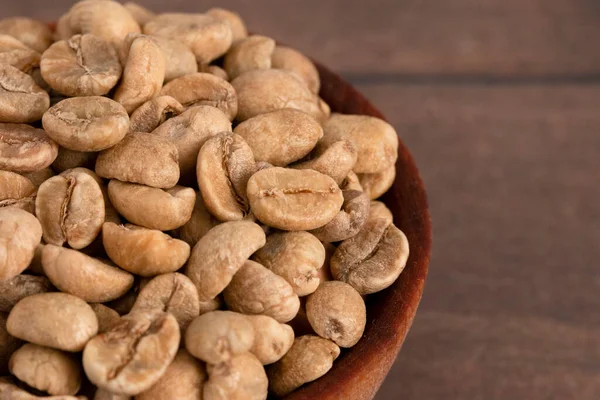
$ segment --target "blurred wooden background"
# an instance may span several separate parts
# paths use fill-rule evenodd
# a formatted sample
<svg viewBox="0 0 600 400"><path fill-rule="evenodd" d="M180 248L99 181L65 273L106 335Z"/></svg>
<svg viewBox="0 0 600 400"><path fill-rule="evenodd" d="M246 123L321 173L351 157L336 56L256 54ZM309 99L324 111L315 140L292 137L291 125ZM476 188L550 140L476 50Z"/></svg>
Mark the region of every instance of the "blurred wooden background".
<svg viewBox="0 0 600 400"><path fill-rule="evenodd" d="M215 5L235 9L243 15L251 30L274 37L309 54L347 77L385 113L413 152L428 189L434 226L434 252L425 294L409 337L376 400L465 399L474 400L537 399L597 399L600 393L600 203L598 196L600 136L600 2L596 0L334 0L323 1L239 0L201 1L181 0L139 0L155 10L201 11ZM73 2L66 0L19 0L0 3L0 16L28 15L51 22Z"/></svg>

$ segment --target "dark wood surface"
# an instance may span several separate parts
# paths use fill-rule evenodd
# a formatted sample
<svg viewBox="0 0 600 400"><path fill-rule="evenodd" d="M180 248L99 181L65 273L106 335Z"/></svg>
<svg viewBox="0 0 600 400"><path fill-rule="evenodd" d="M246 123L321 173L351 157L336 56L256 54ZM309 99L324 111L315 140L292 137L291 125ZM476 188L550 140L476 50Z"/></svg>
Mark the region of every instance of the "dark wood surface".
<svg viewBox="0 0 600 400"><path fill-rule="evenodd" d="M216 4L241 11L253 31L264 33L295 46L347 77L391 120L417 160L428 191L434 228L433 255L425 293L412 329L396 363L377 396L376 400L467 399L496 400L597 399L600 394L600 275L596 260L600 259L600 205L598 194L600 135L600 2L594 0L436 0L226 1L154 0L142 2L157 9L202 10ZM55 19L71 2L66 0L22 0L0 2L0 15L32 15L48 21Z"/></svg>

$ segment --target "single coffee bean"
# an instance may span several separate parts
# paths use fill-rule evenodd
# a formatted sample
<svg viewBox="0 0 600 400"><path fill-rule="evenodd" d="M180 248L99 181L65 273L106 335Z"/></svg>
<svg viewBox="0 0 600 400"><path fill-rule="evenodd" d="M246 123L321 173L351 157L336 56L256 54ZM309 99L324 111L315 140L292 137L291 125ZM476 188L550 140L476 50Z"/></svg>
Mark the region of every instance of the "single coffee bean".
<svg viewBox="0 0 600 400"><path fill-rule="evenodd" d="M19 173L24 177L28 179L34 186L37 189L43 182L55 175L54 171L49 167L44 168L38 171L26 172ZM33 201L33 205L36 203Z"/></svg>
<svg viewBox="0 0 600 400"><path fill-rule="evenodd" d="M247 259L257 250L265 244L265 234L260 226L250 221L231 221L216 226L200 239L194 247L186 268L186 274L197 287L200 301L205 301L215 298L231 281L234 275L242 266Z"/></svg>
<svg viewBox="0 0 600 400"><path fill-rule="evenodd" d="M345 240L354 236L360 231L366 222L369 216L370 200L366 193L361 191L349 190L343 190L344 202L342 206L342 210L327 224L320 228L310 231L313 235L323 242L336 242Z"/></svg>
<svg viewBox="0 0 600 400"><path fill-rule="evenodd" d="M179 186L164 190L143 185L123 182L114 179L109 182L108 189L110 200L118 212L130 222L151 229L155 229L164 231L178 228L185 224L191 217L195 201L196 195L193 189Z"/></svg>
<svg viewBox="0 0 600 400"><path fill-rule="evenodd" d="M103 0L85 0L76 3L70 10L68 19L69 29L73 34L78 33L84 34L89 33L101 37L116 46L120 45L128 33L140 33L141 30L139 25L121 4L117 2L111 2L107 3Z"/></svg>
<svg viewBox="0 0 600 400"><path fill-rule="evenodd" d="M47 167L51 164L57 156L58 152L58 145L48 137L48 135L41 129L37 129L28 125L20 124L8 124L0 123L0 169L5 170L19 172L28 172L37 171Z"/></svg>
<svg viewBox="0 0 600 400"><path fill-rule="evenodd" d="M228 361L237 354L241 354L250 350L253 344L255 336L253 326L244 315L230 311L212 311L199 316L192 321L185 334L185 345L187 350L195 357L210 364L216 364Z"/></svg>
<svg viewBox="0 0 600 400"><path fill-rule="evenodd" d="M212 74L199 72L194 74L188 75L172 80L163 87L160 94L170 96L174 98L186 107L191 107L199 105L211 106L220 109L230 120L234 119L238 111L238 101L234 87L228 82Z"/></svg>
<svg viewBox="0 0 600 400"><path fill-rule="evenodd" d="M273 394L283 397L304 384L315 380L326 374L331 369L333 362L340 354L340 349L336 344L329 340L312 335L304 335L296 338L291 348L283 358L269 368L267 372L269 379L269 387Z"/></svg>
<svg viewBox="0 0 600 400"><path fill-rule="evenodd" d="M144 103L133 112L130 119L130 132L151 132L167 120L184 112L184 107L176 100L169 96L159 96Z"/></svg>
<svg viewBox="0 0 600 400"><path fill-rule="evenodd" d="M123 4L124 7L131 15L142 28L147 22L156 17L156 14L144 7L138 4L132 2L128 2Z"/></svg>
<svg viewBox="0 0 600 400"><path fill-rule="evenodd" d="M88 256L75 250L68 249L48 244L43 248L42 261L45 274L60 291L74 295L88 302L105 302L117 299L126 293L133 286L134 276L108 263Z"/></svg>
<svg viewBox="0 0 600 400"><path fill-rule="evenodd" d="M98 322L98 333L100 334L105 332L111 328L115 324L119 321L120 315L113 309L102 304L96 303L91 303L90 306L93 310L96 315Z"/></svg>
<svg viewBox="0 0 600 400"><path fill-rule="evenodd" d="M291 326L281 323L270 317L265 315L248 315L247 318L253 326L255 331L255 340L250 352L256 356L263 365L274 363L283 357L291 347L294 341L294 332Z"/></svg>
<svg viewBox="0 0 600 400"><path fill-rule="evenodd" d="M30 48L15 38L11 36L3 34L0 34L0 64L4 64L12 66L21 71L28 74L32 72L35 68L39 66L41 55L36 51Z"/></svg>
<svg viewBox="0 0 600 400"><path fill-rule="evenodd" d="M319 98L310 91L302 79L294 73L282 70L272 69L262 69L244 72L231 82L237 94L238 104L237 120L243 121L261 114L285 108L297 109L306 113L318 120L322 119L323 115L319 107Z"/></svg>
<svg viewBox="0 0 600 400"><path fill-rule="evenodd" d="M3 256L0 259L0 281L4 281L12 278L25 270L33 258L37 246L40 242L42 235L42 228L38 219L31 214L25 211L15 207L4 207L0 209L0 252Z"/></svg>
<svg viewBox="0 0 600 400"><path fill-rule="evenodd" d="M43 114L48 110L50 103L48 93L38 86L30 76L14 67L7 64L0 64L0 122L7 123L30 123L41 119Z"/></svg>
<svg viewBox="0 0 600 400"><path fill-rule="evenodd" d="M178 273L170 273L157 276L148 282L140 292L132 309L133 311L144 308L155 308L172 314L177 320L182 331L185 332L191 321L200 314L200 307L197 290L194 284L185 275Z"/></svg>
<svg viewBox="0 0 600 400"><path fill-rule="evenodd" d="M259 35L252 35L233 44L231 48L224 58L224 67L231 79L233 79L245 72L258 69L271 69L271 56L275 48L275 41L271 38Z"/></svg>
<svg viewBox="0 0 600 400"><path fill-rule="evenodd" d="M315 66L310 59L298 51L294 49L284 46L276 46L272 54L272 68L285 70L296 73L303 79L307 86L313 93L318 94L320 87L320 79L319 74Z"/></svg>
<svg viewBox="0 0 600 400"><path fill-rule="evenodd" d="M10 334L25 341L61 350L73 352L81 351L89 339L98 333L98 321L93 311L89 305L77 297L68 294L51 292L29 296L19 301L10 312L7 322L7 329Z"/></svg>
<svg viewBox="0 0 600 400"><path fill-rule="evenodd" d="M140 276L148 277L176 271L184 265L190 254L190 245L180 240L174 239L158 230L153 230L130 224L124 225L118 225L108 222L102 226L102 235L104 246L108 255L113 262L125 270Z"/></svg>
<svg viewBox="0 0 600 400"><path fill-rule="evenodd" d="M397 159L398 143L398 137L395 130L391 125L384 121L375 117L360 115L344 115L335 113L327 120L323 126L324 131L323 144L327 145L337 141L345 139L351 141L357 150L358 154L356 164L353 169L357 174L368 173L377 173L393 166Z"/></svg>
<svg viewBox="0 0 600 400"><path fill-rule="evenodd" d="M178 150L168 139L145 133L136 132L127 134L122 141L113 147L101 152L96 162L95 172L103 178L116 179L126 182L138 183L154 187L167 189L176 185L179 179Z"/></svg>
<svg viewBox="0 0 600 400"><path fill-rule="evenodd" d="M40 66L40 71L43 78L55 91L67 96L101 96L107 94L118 82L122 73L122 68L115 49L112 44L100 37L89 34L75 35L67 40L59 41L55 43L43 53Z"/></svg>
<svg viewBox="0 0 600 400"><path fill-rule="evenodd" d="M331 340L341 347L352 347L360 340L366 325L366 309L364 301L360 294L351 286L342 282L332 281L322 283L317 290L307 298L306 307L307 317L314 331L322 337Z"/></svg>
<svg viewBox="0 0 600 400"><path fill-rule="evenodd" d="M82 373L80 364L72 355L61 351L41 346L35 344L27 343L13 353L10 359L9 366L10 372L21 381L26 383L31 387L54 396L66 395L74 395L78 392L82 382Z"/></svg>
<svg viewBox="0 0 600 400"><path fill-rule="evenodd" d="M50 137L63 147L72 150L84 152L93 152L103 150L115 145L122 140L129 129L129 118L125 109L118 103L108 98L99 96L69 98L61 101L49 109L44 115L42 121L45 130Z"/></svg>
<svg viewBox="0 0 600 400"><path fill-rule="evenodd" d="M36 200L36 214L40 220L44 232L43 236L46 243L53 244L60 246L67 242L73 249L81 249L92 243L100 231L105 218L105 207L101 189L97 182L91 177L84 173L75 173L68 177L56 176L46 181L40 186Z"/></svg>
<svg viewBox="0 0 600 400"><path fill-rule="evenodd" d="M11 356L21 345L21 341L18 339L10 335L6 329L6 322L9 315L0 311L0 373L5 374L8 372L8 366L9 360ZM0 395L4 394L3 393L1 387L0 388Z"/></svg>
<svg viewBox="0 0 600 400"><path fill-rule="evenodd" d="M206 379L206 374L201 363L193 357L184 349L180 349L175 358L161 377L152 387L136 396L135 400L170 400L174 399L181 400L193 400L202 399L203 386Z"/></svg>
<svg viewBox="0 0 600 400"><path fill-rule="evenodd" d="M230 310L246 314L256 315L258 314L270 316L279 322L287 322L293 319L297 313L300 306L300 301L290 284L283 278L258 263L251 261L246 261L233 277L230 284L223 291L225 302Z"/></svg>
<svg viewBox="0 0 600 400"><path fill-rule="evenodd" d="M134 110L147 101L156 96L161 89L165 78L166 62L165 57L158 44L151 36L139 36L129 43L126 39L121 46L130 46L126 63L124 65L123 75L121 81L114 95L115 100L123 105L127 112L131 114Z"/></svg>
<svg viewBox="0 0 600 400"><path fill-rule="evenodd" d="M318 228L330 222L340 210L343 203L343 194L333 179L328 176L312 170L299 170L274 167L257 172L248 180L247 192L252 212L258 220L269 226L284 230L309 230Z"/></svg>
<svg viewBox="0 0 600 400"><path fill-rule="evenodd" d="M357 157L357 151L350 141L345 140L342 140L331 143L320 142L313 153L308 157L309 159L290 166L290 168L301 169L312 169L326 175L330 176L337 184L342 184L344 180L352 170L356 163Z"/></svg>
<svg viewBox="0 0 600 400"><path fill-rule="evenodd" d="M200 190L206 207L214 216L223 221L241 220L247 215L249 210L246 192L247 184L255 169L255 163L252 151L241 136L230 133L221 133L207 140L198 153L196 173Z"/></svg>
<svg viewBox="0 0 600 400"><path fill-rule="evenodd" d="M152 387L165 372L173 360L178 350L180 339L180 331L176 320L171 314L152 309L146 309L133 312L121 318L119 322L106 332L98 335L88 342L83 352L83 365L87 376L91 382L101 388L117 394L136 395Z"/></svg>
<svg viewBox="0 0 600 400"><path fill-rule="evenodd" d="M260 361L253 355L247 352L236 356L228 362L217 364L207 364L208 381L204 385L203 396L203 400L232 399L263 400L267 398L268 392L268 380L264 369Z"/></svg>
<svg viewBox="0 0 600 400"><path fill-rule="evenodd" d="M339 187L343 190L354 190L363 192L364 191L360 183L360 181L357 175L352 171L350 171L346 177L342 182Z"/></svg>
<svg viewBox="0 0 600 400"><path fill-rule="evenodd" d="M371 201L370 206L369 219L383 218L389 221L388 223L391 224L393 223L393 214L385 204L379 201Z"/></svg>
<svg viewBox="0 0 600 400"><path fill-rule="evenodd" d="M207 210L200 193L196 193L195 202L190 219L182 226L173 232L173 236L188 243L192 247L211 229L222 222L218 220Z"/></svg>
<svg viewBox="0 0 600 400"><path fill-rule="evenodd" d="M165 73L165 82L184 76L196 73L198 72L198 65L194 54L189 47L178 41L164 37L157 36L153 36L167 61Z"/></svg>
<svg viewBox="0 0 600 400"><path fill-rule="evenodd" d="M228 22L232 30L232 42L236 43L235 42L248 36L248 32L245 24L240 15L232 11L221 8L212 8L205 12L208 15L216 19L226 21Z"/></svg>
<svg viewBox="0 0 600 400"><path fill-rule="evenodd" d="M323 130L316 120L303 112L292 109L280 109L251 118L243 122L236 127L234 132L243 137L251 148L257 161L265 161L275 166L285 166L304 157L312 150L323 135Z"/></svg>
<svg viewBox="0 0 600 400"><path fill-rule="evenodd" d="M10 312L11 310L17 302L24 298L35 294L48 292L52 290L52 285L47 277L21 274L7 280L0 281L0 312Z"/></svg>
<svg viewBox="0 0 600 400"><path fill-rule="evenodd" d="M348 283L363 295L380 291L390 286L398 277L405 267L409 254L409 243L403 232L393 225L386 219L369 219L360 232L355 236L342 242L335 252L331 260L331 270L335 279Z"/></svg>
<svg viewBox="0 0 600 400"><path fill-rule="evenodd" d="M325 257L325 251L322 243L314 236L307 232L297 231L299 232L279 232L271 234L267 237L266 244L254 254L252 258L286 280L293 288L298 296L305 296L315 291L319 284L318 273L319 268L323 265Z"/></svg>
<svg viewBox="0 0 600 400"><path fill-rule="evenodd" d="M393 184L396 176L396 168L394 164L392 166L380 172L371 174L358 174L358 177L365 192L369 195L370 199L376 199L388 191Z"/></svg>
<svg viewBox="0 0 600 400"><path fill-rule="evenodd" d="M179 164L182 176L185 176L194 172L196 167L196 162L200 149L210 137L222 132L231 132L231 123L225 114L215 107L207 106L197 106L189 109L185 112L178 116L170 119L155 129L152 134L169 139L177 148L179 156Z"/></svg>
<svg viewBox="0 0 600 400"><path fill-rule="evenodd" d="M22 17L12 17L0 20L0 33L14 37L30 48L42 54L52 43L52 32L47 24L30 18Z"/></svg>
<svg viewBox="0 0 600 400"><path fill-rule="evenodd" d="M73 36L76 32L74 30L71 26L69 13L68 12L58 18L56 25L55 31L53 35L53 40L58 41L62 40L66 40Z"/></svg>
<svg viewBox="0 0 600 400"><path fill-rule="evenodd" d="M11 207L15 207L24 210L33 214L35 209L35 198L37 189L31 181L25 177L13 172L0 170L0 208Z"/></svg>
<svg viewBox="0 0 600 400"><path fill-rule="evenodd" d="M52 164L52 168L59 173L69 169L80 167L82 167L93 170L99 153L95 152L81 152L68 149L61 146L58 150L58 155Z"/></svg>
<svg viewBox="0 0 600 400"><path fill-rule="evenodd" d="M164 13L159 15L144 25L144 33L149 35L165 37L178 41L190 48L195 55L198 62L205 63L209 63L213 60L218 58L227 52L231 45L232 41L232 31L230 23L202 14Z"/></svg>

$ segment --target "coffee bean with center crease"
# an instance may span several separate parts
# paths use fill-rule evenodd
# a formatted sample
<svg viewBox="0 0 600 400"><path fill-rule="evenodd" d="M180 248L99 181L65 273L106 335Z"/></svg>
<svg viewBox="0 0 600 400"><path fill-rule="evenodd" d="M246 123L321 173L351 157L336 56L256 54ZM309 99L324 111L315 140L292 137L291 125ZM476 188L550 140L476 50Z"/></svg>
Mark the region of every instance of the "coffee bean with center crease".
<svg viewBox="0 0 600 400"><path fill-rule="evenodd" d="M20 124L8 124L0 123L0 169L17 172L28 172L37 171L50 166L57 156L58 152L58 145L41 129L37 129L28 125Z"/></svg>
<svg viewBox="0 0 600 400"><path fill-rule="evenodd" d="M50 100L48 93L37 85L31 77L18 69L7 64L0 64L0 122L7 123L30 123L41 119L43 114L49 108Z"/></svg>
<svg viewBox="0 0 600 400"><path fill-rule="evenodd" d="M35 68L39 66L41 55L18 40L11 36L0 33L0 64L5 64L10 65L23 72L30 73Z"/></svg>
<svg viewBox="0 0 600 400"><path fill-rule="evenodd" d="M35 207L36 188L30 180L16 173L0 170L0 208L9 207L14 207L19 208L31 213L34 213Z"/></svg>

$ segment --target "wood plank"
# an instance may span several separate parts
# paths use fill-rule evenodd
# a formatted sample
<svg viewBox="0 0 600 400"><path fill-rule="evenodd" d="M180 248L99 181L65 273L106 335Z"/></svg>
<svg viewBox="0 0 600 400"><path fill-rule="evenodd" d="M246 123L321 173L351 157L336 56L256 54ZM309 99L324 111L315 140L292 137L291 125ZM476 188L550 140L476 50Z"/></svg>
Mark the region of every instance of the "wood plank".
<svg viewBox="0 0 600 400"><path fill-rule="evenodd" d="M397 362L378 395L377 400L410 399L596 399L600 389L600 275L596 264L600 254L600 210L598 181L600 137L600 116L596 110L600 100L600 86L559 85L555 86L420 85L374 86L359 87L387 115L415 156L427 188L431 207L434 237L432 261L423 299L414 324Z"/></svg>
<svg viewBox="0 0 600 400"><path fill-rule="evenodd" d="M352 0L311 1L235 0L205 0L200 3L189 0L165 2L161 0L139 1L158 11L173 10L198 12L212 6L226 7L237 10L244 16L252 30L271 36L302 50L336 70L352 76L377 73L388 79L427 75L540 76L560 77L573 74L592 75L595 79L600 73L600 53L596 48L595 38L600 37L600 2L593 0L459 0L448 1L428 0L378 0L374 1ZM0 15L6 16L20 14L29 15L46 20L54 20L72 4L72 0L20 0L0 3Z"/></svg>

